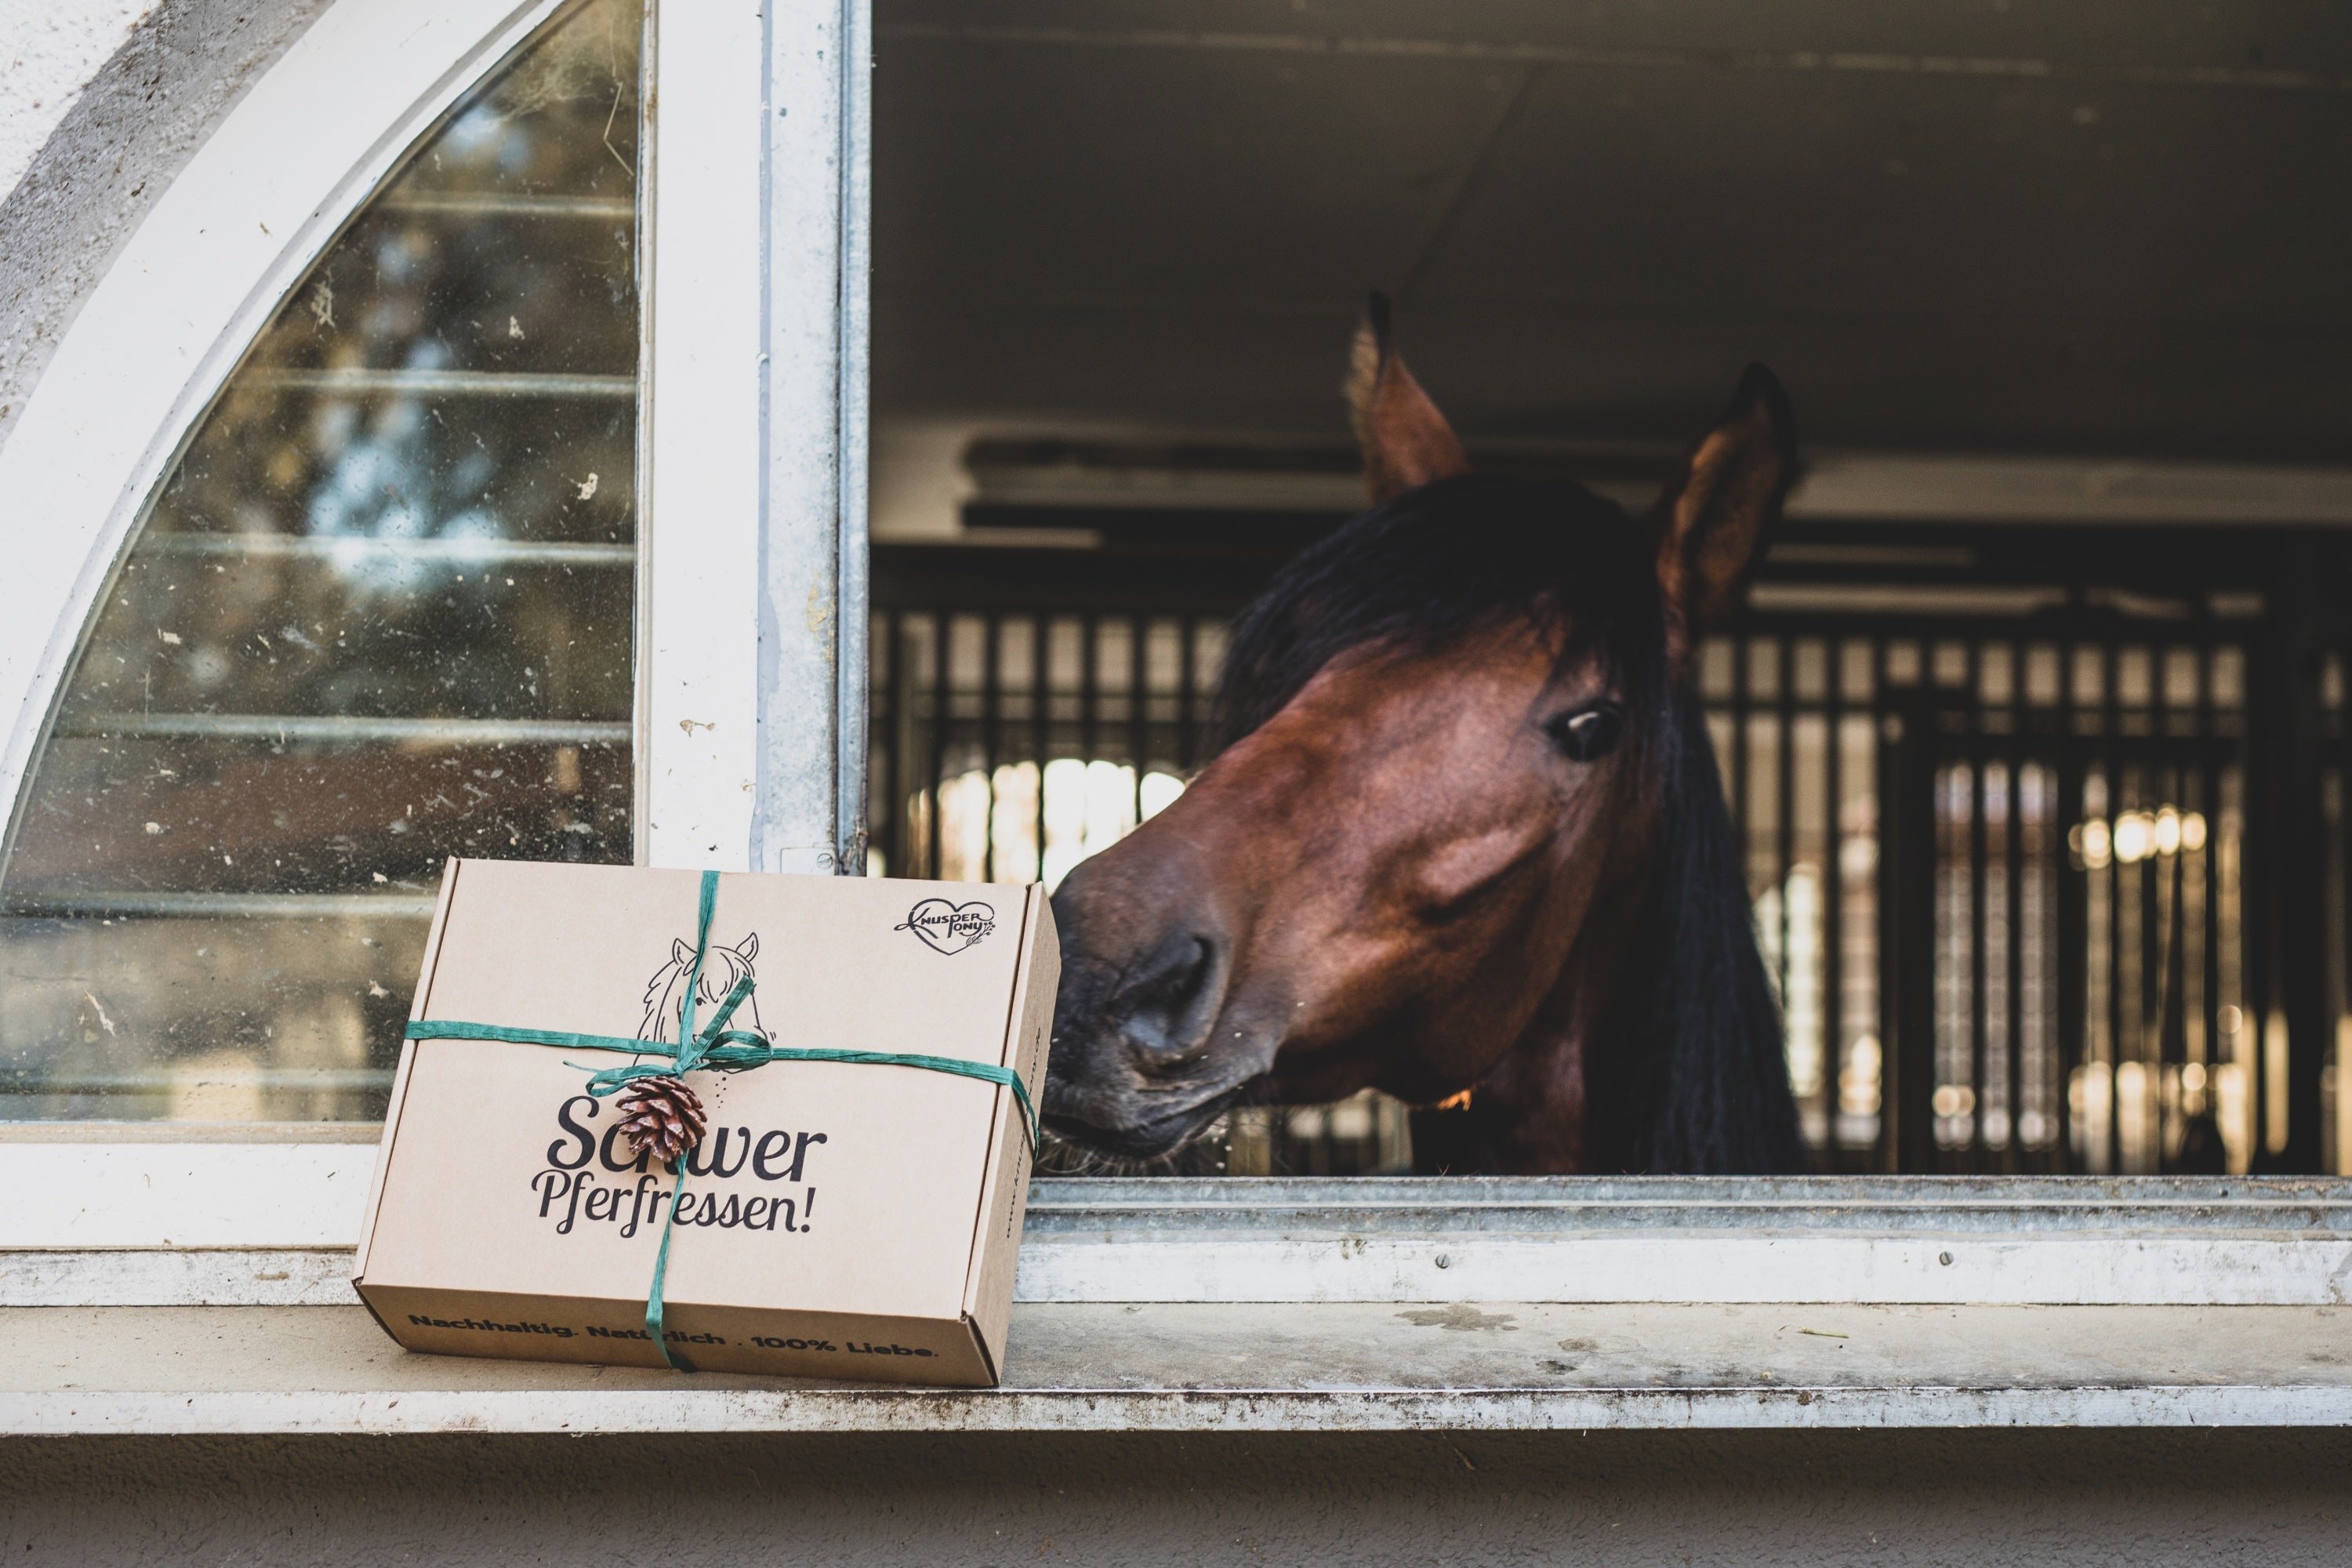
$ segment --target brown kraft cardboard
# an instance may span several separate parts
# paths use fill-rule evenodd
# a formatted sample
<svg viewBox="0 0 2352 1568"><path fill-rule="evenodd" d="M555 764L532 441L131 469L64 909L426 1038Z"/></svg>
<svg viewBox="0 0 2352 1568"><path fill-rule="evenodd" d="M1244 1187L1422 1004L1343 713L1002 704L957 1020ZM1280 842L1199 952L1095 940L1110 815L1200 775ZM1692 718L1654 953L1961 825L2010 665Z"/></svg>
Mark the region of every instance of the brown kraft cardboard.
<svg viewBox="0 0 2352 1568"><path fill-rule="evenodd" d="M673 1358L697 1369L970 1386L998 1383L1031 1161L1024 1113L1013 1092L994 1083L898 1065L790 1061L688 1075L709 1116L680 1184L672 1168L635 1154L616 1132L615 1100L586 1092L591 1073L662 1057L488 1040L411 1038L397 1071L352 1283L391 1337L417 1352L663 1366L645 1320L658 1247L669 1231L661 1329ZM746 973L755 984L729 1024L781 1046L905 1053L1010 1067L1040 1097L1059 963L1050 910L1041 888L743 874L720 876L697 998L698 1030ZM675 1043L697 936L700 872L457 859L446 871L415 1002L414 1018Z"/></svg>

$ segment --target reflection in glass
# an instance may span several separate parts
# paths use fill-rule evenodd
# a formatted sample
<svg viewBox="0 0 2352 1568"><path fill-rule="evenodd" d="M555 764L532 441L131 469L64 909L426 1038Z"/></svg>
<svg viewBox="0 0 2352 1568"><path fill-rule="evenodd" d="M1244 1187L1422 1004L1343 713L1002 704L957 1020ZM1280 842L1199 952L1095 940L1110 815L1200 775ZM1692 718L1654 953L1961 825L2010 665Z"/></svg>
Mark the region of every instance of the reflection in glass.
<svg viewBox="0 0 2352 1568"><path fill-rule="evenodd" d="M637 295L635 209L640 0L589 0L555 21L432 133L324 255L255 344L163 483L89 626L13 830L0 892L0 1117L350 1121L381 1114L442 864L451 855L609 861L631 858Z"/></svg>

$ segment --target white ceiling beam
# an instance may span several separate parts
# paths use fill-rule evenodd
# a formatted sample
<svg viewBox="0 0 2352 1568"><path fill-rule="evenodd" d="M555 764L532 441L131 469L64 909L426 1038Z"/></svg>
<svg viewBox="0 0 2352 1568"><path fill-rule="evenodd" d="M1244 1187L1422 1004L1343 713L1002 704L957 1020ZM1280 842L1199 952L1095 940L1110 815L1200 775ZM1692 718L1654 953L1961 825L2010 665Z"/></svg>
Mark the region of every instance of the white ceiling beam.
<svg viewBox="0 0 2352 1568"><path fill-rule="evenodd" d="M2352 469L1984 455L1938 456L1832 452L1811 457L1806 477L1790 499L1790 515L1811 520L2096 522L2126 524L2352 525Z"/></svg>
<svg viewBox="0 0 2352 1568"><path fill-rule="evenodd" d="M1808 454L1806 474L1789 500L1789 516L1814 521L2303 526L2352 526L2352 468L1973 454L1942 455L1831 450ZM971 467L971 497L991 504L1076 508L1352 510L1362 506L1360 479L1303 457L1298 468L1246 468L1084 461L1026 464L994 461ZM1655 481L1612 477L1594 487L1636 507L1655 494Z"/></svg>

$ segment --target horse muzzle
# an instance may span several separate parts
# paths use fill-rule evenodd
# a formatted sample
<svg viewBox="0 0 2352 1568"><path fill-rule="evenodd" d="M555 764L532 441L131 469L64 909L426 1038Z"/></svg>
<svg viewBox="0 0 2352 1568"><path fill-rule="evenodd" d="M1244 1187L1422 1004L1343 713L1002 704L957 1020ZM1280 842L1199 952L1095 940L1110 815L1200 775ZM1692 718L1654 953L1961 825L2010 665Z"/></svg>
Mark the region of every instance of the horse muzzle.
<svg viewBox="0 0 2352 1568"><path fill-rule="evenodd" d="M1253 1031L1236 1030L1224 1021L1234 943L1210 901L1196 888L1160 886L1139 898L1134 875L1105 877L1099 868L1117 850L1073 873L1055 900L1063 956L1063 984L1056 1008L1044 1111L1045 1124L1058 1134L1097 1150L1143 1157L1165 1153L1192 1138L1244 1093L1272 1058L1254 1047Z"/></svg>

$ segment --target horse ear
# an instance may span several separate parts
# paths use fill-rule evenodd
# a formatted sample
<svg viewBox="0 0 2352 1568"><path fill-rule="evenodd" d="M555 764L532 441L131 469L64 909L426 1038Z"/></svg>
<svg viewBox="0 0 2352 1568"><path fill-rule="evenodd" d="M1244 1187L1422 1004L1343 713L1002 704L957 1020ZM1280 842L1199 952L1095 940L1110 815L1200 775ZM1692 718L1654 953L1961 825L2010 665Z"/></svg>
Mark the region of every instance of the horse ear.
<svg viewBox="0 0 2352 1568"><path fill-rule="evenodd" d="M1442 413L1416 382L1391 346L1389 300L1383 293L1374 293L1355 339L1345 391L1364 461L1366 488L1375 506L1409 489L1471 471L1465 451Z"/></svg>
<svg viewBox="0 0 2352 1568"><path fill-rule="evenodd" d="M673 963L680 968L686 968L692 965L694 955L693 950L680 939L675 939L673 946Z"/></svg>
<svg viewBox="0 0 2352 1568"><path fill-rule="evenodd" d="M758 940L757 932L749 934L735 950L739 956L748 964L755 959L758 949Z"/></svg>
<svg viewBox="0 0 2352 1568"><path fill-rule="evenodd" d="M1700 634L1733 605L1748 574L1769 547L1796 469L1795 433L1788 401L1777 379L1761 364L1748 366L1721 422L1695 446L1682 475L1669 487L1659 506L1657 569L1664 606L1670 662L1678 677L1685 669Z"/></svg>

